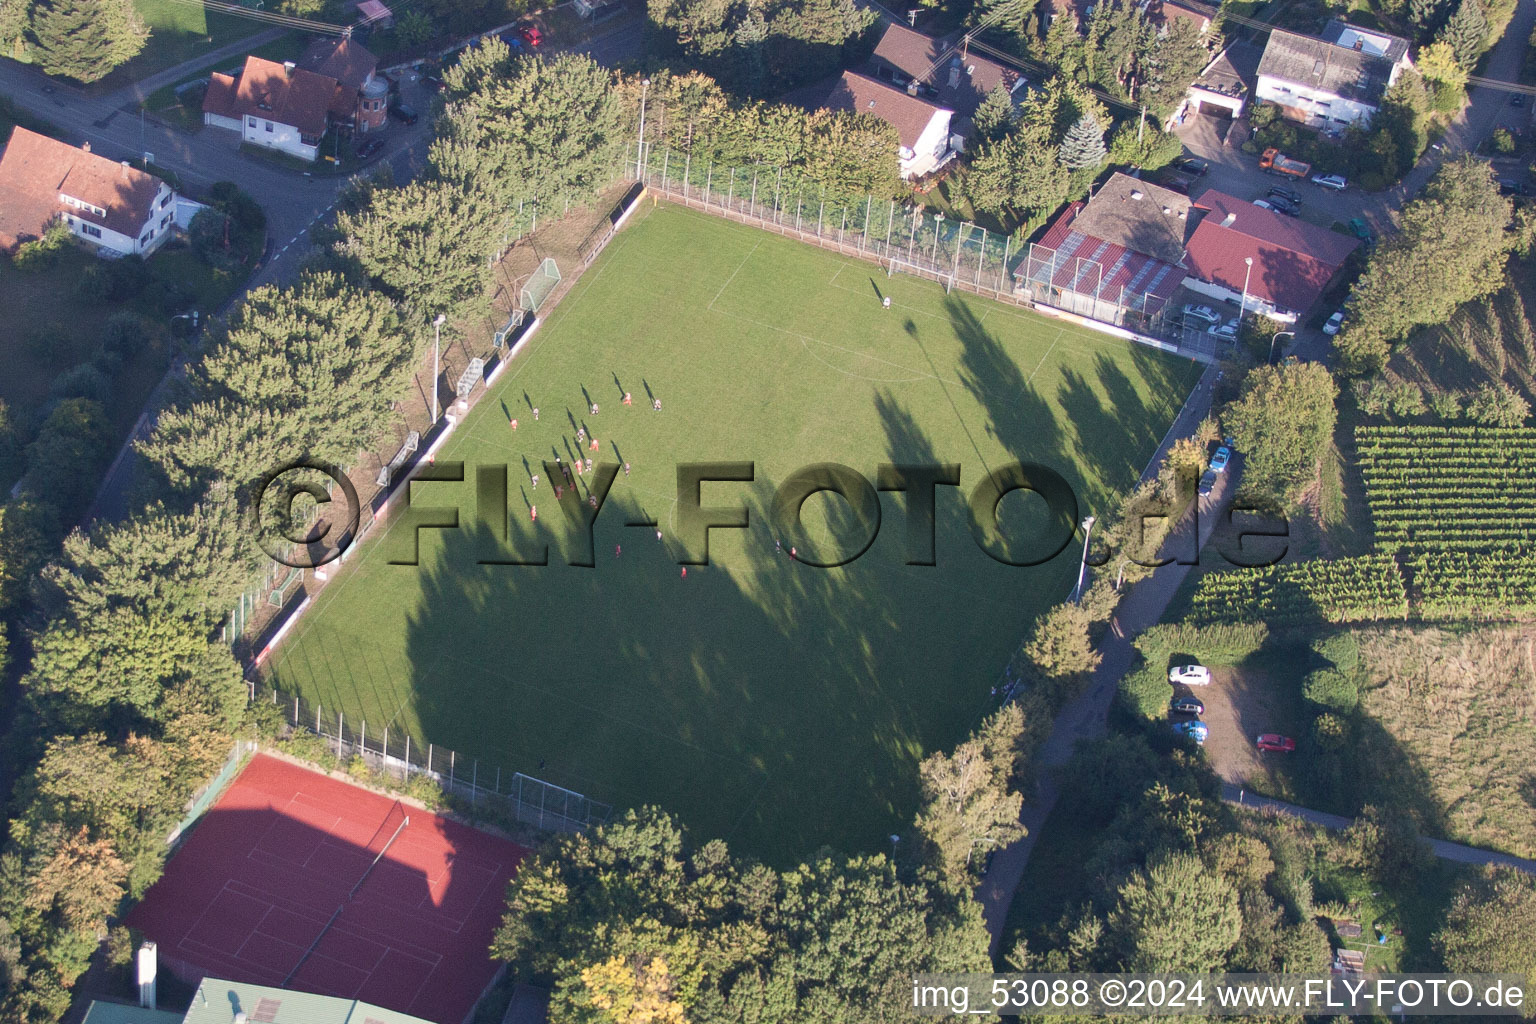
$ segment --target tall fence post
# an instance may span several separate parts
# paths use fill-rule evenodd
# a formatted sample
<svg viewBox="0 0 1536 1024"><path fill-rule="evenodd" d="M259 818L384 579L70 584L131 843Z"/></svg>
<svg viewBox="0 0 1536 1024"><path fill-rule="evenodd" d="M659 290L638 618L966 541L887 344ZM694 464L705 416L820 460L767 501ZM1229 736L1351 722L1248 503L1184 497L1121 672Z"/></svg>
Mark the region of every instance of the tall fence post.
<svg viewBox="0 0 1536 1024"><path fill-rule="evenodd" d="M691 180L691 151L685 155L685 177L683 189L683 195L686 201L688 197L688 191Z"/></svg>
<svg viewBox="0 0 1536 1024"><path fill-rule="evenodd" d="M710 193L712 181L712 169L713 161L711 159L707 167L706 184L706 192L704 200L706 207L709 202Z"/></svg>
<svg viewBox="0 0 1536 1024"><path fill-rule="evenodd" d="M429 743L429 752L426 764L426 769L429 774L432 772L433 750L433 744Z"/></svg>
<svg viewBox="0 0 1536 1024"><path fill-rule="evenodd" d="M316 714L316 720L315 731L317 735L322 733L321 724L321 712L323 705L317 705Z"/></svg>
<svg viewBox="0 0 1536 1024"><path fill-rule="evenodd" d="M339 759L343 757L343 750L344 718L344 714L338 711L337 754Z"/></svg>
<svg viewBox="0 0 1536 1024"><path fill-rule="evenodd" d="M478 763L478 759L476 759L473 766L472 773L471 794L472 806L474 805L477 793Z"/></svg>
<svg viewBox="0 0 1536 1024"><path fill-rule="evenodd" d="M456 758L456 751L450 749L450 771L449 792L453 792Z"/></svg>
<svg viewBox="0 0 1536 1024"><path fill-rule="evenodd" d="M728 196L725 209L729 210L733 209L734 197L734 179L736 171L734 166L731 171L731 176L728 188Z"/></svg>
<svg viewBox="0 0 1536 1024"><path fill-rule="evenodd" d="M758 169L755 165L754 170L749 203L749 213L756 217L755 208L755 197L757 185Z"/></svg>
<svg viewBox="0 0 1536 1024"><path fill-rule="evenodd" d="M404 757L406 777L408 778L411 770L409 757L410 751L411 735L407 733L405 744Z"/></svg>
<svg viewBox="0 0 1536 1024"><path fill-rule="evenodd" d="M361 736L359 745L361 749L365 754L367 753L366 740L366 720L363 720L361 732Z"/></svg>
<svg viewBox="0 0 1536 1024"><path fill-rule="evenodd" d="M1011 251L1011 235L1006 238L1002 270L999 281L999 291L1002 291L1002 285L1008 281L1009 273L1009 259ZM1010 286L1009 290L1011 293L1012 289Z"/></svg>

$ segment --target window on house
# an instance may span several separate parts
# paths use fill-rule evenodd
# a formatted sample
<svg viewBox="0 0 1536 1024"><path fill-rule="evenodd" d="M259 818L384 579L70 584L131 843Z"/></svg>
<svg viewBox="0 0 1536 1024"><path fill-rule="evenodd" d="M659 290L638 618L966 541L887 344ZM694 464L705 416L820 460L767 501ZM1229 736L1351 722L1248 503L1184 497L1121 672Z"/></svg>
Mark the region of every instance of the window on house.
<svg viewBox="0 0 1536 1024"><path fill-rule="evenodd" d="M100 229L92 225L83 223L79 225L82 233L88 236L96 238L100 238L102 234Z"/></svg>
<svg viewBox="0 0 1536 1024"><path fill-rule="evenodd" d="M162 228L166 227L171 220L173 215L167 214L161 221L159 226Z"/></svg>
<svg viewBox="0 0 1536 1024"><path fill-rule="evenodd" d="M150 240L154 237L155 231L152 229L139 239L141 245L147 245Z"/></svg>
<svg viewBox="0 0 1536 1024"><path fill-rule="evenodd" d="M160 206L162 209L170 203L171 199L171 195L167 195L161 200Z"/></svg>
<svg viewBox="0 0 1536 1024"><path fill-rule="evenodd" d="M272 122L268 121L265 124L265 131L271 134L274 130L274 126Z"/></svg>
<svg viewBox="0 0 1536 1024"><path fill-rule="evenodd" d="M257 126L257 120L253 117L247 117L247 126L252 129L255 129Z"/></svg>

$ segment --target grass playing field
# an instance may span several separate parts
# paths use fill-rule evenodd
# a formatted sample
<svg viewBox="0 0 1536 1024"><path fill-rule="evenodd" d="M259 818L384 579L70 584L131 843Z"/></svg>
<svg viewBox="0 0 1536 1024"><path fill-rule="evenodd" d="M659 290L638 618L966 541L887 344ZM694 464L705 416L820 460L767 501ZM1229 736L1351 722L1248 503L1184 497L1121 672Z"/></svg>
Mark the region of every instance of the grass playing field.
<svg viewBox="0 0 1536 1024"><path fill-rule="evenodd" d="M990 468L1014 459L1048 464L1073 484L1082 514L1105 509L1112 493L1133 483L1199 374L1197 365L934 285L685 209L645 206L553 314L436 458L466 461L466 483L415 483L413 504L461 508L461 530L421 530L420 567L388 564L410 546L398 515L327 587L270 663L277 683L378 732L387 724L465 755L538 776L621 807L653 802L677 813L694 831L783 864L827 842L850 850L879 848L911 823L919 758L958 740L995 703L989 692L1038 612L1066 597L1076 570L1074 547L1039 568L1006 567L980 551L967 525L965 497ZM840 569L815 569L777 552L767 515L776 483L814 462L844 463L873 481L880 463L960 463L962 487L938 487L937 567L907 566L905 499L885 494L883 527L864 556ZM540 459L573 458L578 427L601 439L600 460L627 460L596 523L596 568L571 568L560 555L573 549ZM752 460L756 482L704 484L703 505L750 507L750 529L712 531L709 564L681 573L674 515L680 462ZM499 557L552 545L547 568L478 565L498 554L494 529L476 525L475 465L507 465L512 540ZM821 551L848 535L841 499L821 494L806 502L803 521ZM1018 493L1000 503L1000 519L1011 543L1036 521L1038 500ZM626 524L652 515L663 532Z"/></svg>

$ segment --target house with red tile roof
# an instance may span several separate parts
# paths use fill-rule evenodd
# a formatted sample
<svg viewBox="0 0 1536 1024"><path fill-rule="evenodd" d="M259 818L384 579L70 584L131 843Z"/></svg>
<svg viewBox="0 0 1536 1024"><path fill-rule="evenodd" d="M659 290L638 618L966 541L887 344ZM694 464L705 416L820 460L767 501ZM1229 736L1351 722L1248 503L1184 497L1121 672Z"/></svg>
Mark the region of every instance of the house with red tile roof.
<svg viewBox="0 0 1536 1024"><path fill-rule="evenodd" d="M1087 203L1073 202L1051 225L1039 242L1030 244L1028 256L1016 271L1020 288L1035 302L1105 322L1136 328L1158 315L1184 282L1188 272L1183 263L1185 246L1191 226L1191 202L1187 196L1116 172Z"/></svg>
<svg viewBox="0 0 1536 1024"><path fill-rule="evenodd" d="M185 228L201 205L179 196L163 179L123 163L92 153L88 143L80 148L15 126L0 158L0 249L8 249L41 237L55 220L66 225L76 237L108 256L152 254L180 227Z"/></svg>
<svg viewBox="0 0 1536 1024"><path fill-rule="evenodd" d="M952 111L889 86L865 75L845 71L838 76L795 91L785 96L784 101L811 110L825 109L868 114L886 121L897 129L899 140L898 158L902 177L913 178L932 172L955 156L950 144Z"/></svg>
<svg viewBox="0 0 1536 1024"><path fill-rule="evenodd" d="M1287 217L1216 190L1206 190L1194 203L1204 214L1187 243L1188 287L1195 291L1285 323L1294 323L1313 306L1359 243L1358 239L1295 218Z"/></svg>
<svg viewBox="0 0 1536 1024"><path fill-rule="evenodd" d="M348 35L340 37L322 37L311 42L296 63L298 68L336 80L341 88L337 89L329 109L332 123L362 135L378 131L386 127L389 86L388 80L376 73L378 58Z"/></svg>
<svg viewBox="0 0 1536 1024"><path fill-rule="evenodd" d="M241 132L242 140L312 161L318 156L318 147L330 123L333 111L351 109L346 87L332 77L297 67L294 62L278 63L248 55L239 77L216 73L211 75L203 106L205 124Z"/></svg>

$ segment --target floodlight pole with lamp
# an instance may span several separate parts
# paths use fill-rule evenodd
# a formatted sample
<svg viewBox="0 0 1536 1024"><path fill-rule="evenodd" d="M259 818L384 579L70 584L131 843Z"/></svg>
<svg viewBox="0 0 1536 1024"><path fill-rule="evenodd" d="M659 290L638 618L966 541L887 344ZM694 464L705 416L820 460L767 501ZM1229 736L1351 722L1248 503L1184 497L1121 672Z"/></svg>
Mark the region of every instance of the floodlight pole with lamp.
<svg viewBox="0 0 1536 1024"><path fill-rule="evenodd" d="M1246 266L1239 320L1239 327L1246 315L1246 304L1248 296L1248 289L1253 261L1253 257L1245 257L1244 261Z"/></svg>
<svg viewBox="0 0 1536 1024"><path fill-rule="evenodd" d="M649 86L651 83L649 78L644 78L642 82L642 94L640 106L639 131L639 137L637 145L637 180L643 180L644 139L646 104Z"/></svg>
<svg viewBox="0 0 1536 1024"><path fill-rule="evenodd" d="M440 328L446 319L445 314L439 314L433 322L434 330L434 359L432 424L438 423L440 409L439 404L440 347Z"/></svg>
<svg viewBox="0 0 1536 1024"><path fill-rule="evenodd" d="M1278 337L1284 335L1294 339L1296 332L1278 331L1273 334L1270 347L1268 360L1266 365L1272 365L1275 345Z"/></svg>
<svg viewBox="0 0 1536 1024"><path fill-rule="evenodd" d="M1085 578L1091 530L1096 520L1094 516L1086 516L1081 524L1085 532L1084 547L1077 584L1074 590L1072 599L1074 603L1079 602Z"/></svg>

